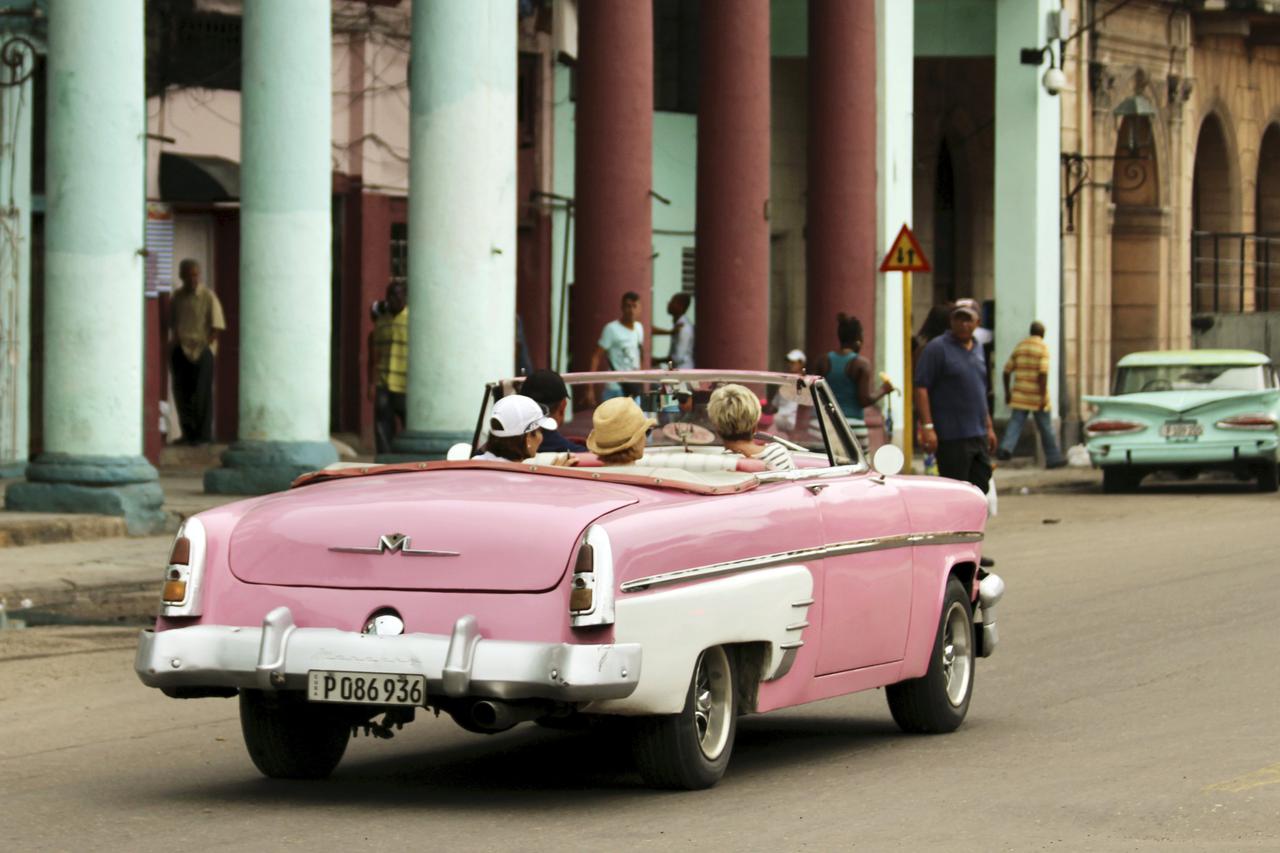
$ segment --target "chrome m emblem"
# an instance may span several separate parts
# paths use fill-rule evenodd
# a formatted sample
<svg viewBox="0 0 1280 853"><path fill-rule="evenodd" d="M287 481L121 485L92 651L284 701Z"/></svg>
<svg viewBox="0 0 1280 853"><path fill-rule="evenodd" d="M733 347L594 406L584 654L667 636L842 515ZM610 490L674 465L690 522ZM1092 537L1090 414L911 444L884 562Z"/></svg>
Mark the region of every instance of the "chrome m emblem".
<svg viewBox="0 0 1280 853"><path fill-rule="evenodd" d="M459 552L436 550L413 549L410 545L410 535L396 533L381 535L377 545L372 547L354 546L335 546L328 549L333 552L352 553L379 554L389 552L398 552L405 556L428 556L443 557L460 556Z"/></svg>

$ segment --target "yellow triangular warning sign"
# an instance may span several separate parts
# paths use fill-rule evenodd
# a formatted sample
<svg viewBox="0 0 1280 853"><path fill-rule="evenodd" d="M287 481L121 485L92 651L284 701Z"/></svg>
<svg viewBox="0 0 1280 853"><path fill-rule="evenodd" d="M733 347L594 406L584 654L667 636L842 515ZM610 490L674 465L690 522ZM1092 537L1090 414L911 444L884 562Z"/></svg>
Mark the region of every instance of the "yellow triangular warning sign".
<svg viewBox="0 0 1280 853"><path fill-rule="evenodd" d="M931 272L931 267L918 242L908 227L904 224L879 268L881 272L897 271L902 272Z"/></svg>

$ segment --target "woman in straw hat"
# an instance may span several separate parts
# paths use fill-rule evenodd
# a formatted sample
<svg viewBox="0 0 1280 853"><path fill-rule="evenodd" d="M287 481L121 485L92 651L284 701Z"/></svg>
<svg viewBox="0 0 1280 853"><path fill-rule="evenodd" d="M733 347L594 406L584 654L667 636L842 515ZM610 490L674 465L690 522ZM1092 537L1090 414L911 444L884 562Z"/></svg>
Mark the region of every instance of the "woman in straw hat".
<svg viewBox="0 0 1280 853"><path fill-rule="evenodd" d="M654 419L646 417L631 397L618 397L603 402L593 412L593 428L587 439L587 446L605 465L620 465L633 464L644 455L647 433L657 424Z"/></svg>
<svg viewBox="0 0 1280 853"><path fill-rule="evenodd" d="M744 386L730 383L717 388L712 394L708 404L707 413L712 425L720 435L726 451L738 453L745 457L761 459L771 470L790 470L796 468L793 459L784 447L778 443L757 444L754 438L762 413L761 405L757 396Z"/></svg>

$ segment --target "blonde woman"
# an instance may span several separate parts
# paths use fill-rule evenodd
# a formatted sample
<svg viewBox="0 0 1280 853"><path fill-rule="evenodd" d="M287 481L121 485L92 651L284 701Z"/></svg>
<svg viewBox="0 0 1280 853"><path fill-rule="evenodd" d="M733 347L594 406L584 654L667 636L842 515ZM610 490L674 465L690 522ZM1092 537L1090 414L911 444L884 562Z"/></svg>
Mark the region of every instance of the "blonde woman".
<svg viewBox="0 0 1280 853"><path fill-rule="evenodd" d="M593 413L593 429L587 438L587 447L606 465L622 465L633 464L644 456L647 433L657 424L654 419L645 417L644 413L630 397L615 397L600 404Z"/></svg>
<svg viewBox="0 0 1280 853"><path fill-rule="evenodd" d="M750 458L757 458L773 470L791 470L796 467L788 451L780 444L772 442L762 445L755 442L754 437L762 412L759 400L750 390L740 384L727 384L717 388L712 394L706 412L713 426L720 435L725 450Z"/></svg>

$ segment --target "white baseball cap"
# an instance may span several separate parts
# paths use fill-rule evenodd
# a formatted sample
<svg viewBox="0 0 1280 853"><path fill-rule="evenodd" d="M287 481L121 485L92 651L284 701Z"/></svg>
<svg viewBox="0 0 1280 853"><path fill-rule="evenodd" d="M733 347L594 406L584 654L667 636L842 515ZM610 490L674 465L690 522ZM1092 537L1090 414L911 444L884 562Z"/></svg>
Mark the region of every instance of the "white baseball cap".
<svg viewBox="0 0 1280 853"><path fill-rule="evenodd" d="M497 437L508 437L524 435L532 432L537 429L554 430L558 427L555 420L547 416L547 410L531 398L523 395L511 395L498 400L491 410L490 417L499 424L501 428L491 428L490 435Z"/></svg>
<svg viewBox="0 0 1280 853"><path fill-rule="evenodd" d="M787 353L786 357L788 361L795 361L806 362L806 355L801 349L793 349Z"/></svg>

